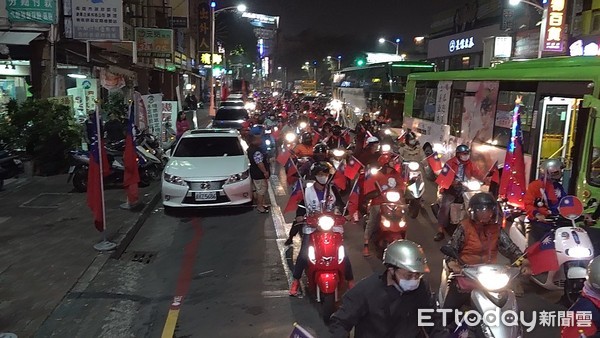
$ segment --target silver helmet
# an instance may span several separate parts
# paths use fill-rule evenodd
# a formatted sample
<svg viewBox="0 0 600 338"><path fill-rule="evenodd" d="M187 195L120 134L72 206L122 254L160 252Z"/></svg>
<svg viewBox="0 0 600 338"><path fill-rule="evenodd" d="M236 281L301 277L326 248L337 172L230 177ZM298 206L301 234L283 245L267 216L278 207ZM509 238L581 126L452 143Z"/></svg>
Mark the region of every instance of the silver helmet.
<svg viewBox="0 0 600 338"><path fill-rule="evenodd" d="M407 270L411 272L425 273L430 271L428 266L426 257L422 247L418 244L409 240L400 239L393 242L385 249L383 256L383 263L389 265Z"/></svg>
<svg viewBox="0 0 600 338"><path fill-rule="evenodd" d="M558 159L548 159L543 162L540 166L540 174L548 178L555 180L559 180L562 176L562 170L564 167L562 161Z"/></svg>

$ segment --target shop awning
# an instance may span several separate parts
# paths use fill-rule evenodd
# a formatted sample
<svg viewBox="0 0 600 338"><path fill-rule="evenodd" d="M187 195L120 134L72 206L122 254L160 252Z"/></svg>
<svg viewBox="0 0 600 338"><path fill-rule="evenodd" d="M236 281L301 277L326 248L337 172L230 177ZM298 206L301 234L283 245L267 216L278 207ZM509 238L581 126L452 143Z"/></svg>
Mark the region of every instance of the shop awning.
<svg viewBox="0 0 600 338"><path fill-rule="evenodd" d="M36 32L24 32L7 31L3 32L0 32L0 44L13 45L30 45L28 44L42 33Z"/></svg>

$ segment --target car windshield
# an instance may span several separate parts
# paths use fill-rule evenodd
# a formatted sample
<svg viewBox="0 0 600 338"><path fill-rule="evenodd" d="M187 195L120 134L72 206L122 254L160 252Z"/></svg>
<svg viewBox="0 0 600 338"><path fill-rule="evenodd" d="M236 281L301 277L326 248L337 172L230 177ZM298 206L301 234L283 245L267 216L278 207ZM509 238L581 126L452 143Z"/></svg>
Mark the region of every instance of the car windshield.
<svg viewBox="0 0 600 338"><path fill-rule="evenodd" d="M177 147L173 156L176 157L214 157L237 156L245 155L244 154L242 147L237 137L187 137L181 139Z"/></svg>
<svg viewBox="0 0 600 338"><path fill-rule="evenodd" d="M246 110L244 109L219 109L216 114L215 119L216 120L241 120L246 119L248 115Z"/></svg>

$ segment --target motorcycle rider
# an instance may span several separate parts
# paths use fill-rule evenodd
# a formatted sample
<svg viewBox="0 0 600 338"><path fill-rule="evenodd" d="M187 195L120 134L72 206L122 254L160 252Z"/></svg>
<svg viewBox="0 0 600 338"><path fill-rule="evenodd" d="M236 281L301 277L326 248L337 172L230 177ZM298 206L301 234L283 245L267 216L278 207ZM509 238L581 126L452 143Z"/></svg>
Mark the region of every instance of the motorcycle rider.
<svg viewBox="0 0 600 338"><path fill-rule="evenodd" d="M456 149L455 156L446 162L446 163L455 174L454 181L452 185L447 189L440 188L440 194L438 218L438 231L434 238L435 241L442 241L445 237L444 230L448 227L450 220L450 206L456 199L460 197L463 191L462 182L466 182L470 179L475 178L481 181L485 179L483 175L470 159L470 150L468 146L461 144Z"/></svg>
<svg viewBox="0 0 600 338"><path fill-rule="evenodd" d="M300 202L296 212L296 217L295 222L299 223L303 222L305 214L326 211L338 213L344 208L344 204L337 188L329 182L334 172L333 166L327 162L317 162L312 165L310 172L315 178L314 184L307 186L304 191L304 200ZM303 233L301 247L297 257L293 272L293 281L289 291L290 296L298 296L299 282L301 277L308 264L307 257L307 253L309 242L309 235ZM353 285L353 274L351 265L348 256L344 257L345 270L345 279L348 283L350 289ZM343 228L340 227L339 231L343 232ZM290 238L293 238L294 233Z"/></svg>
<svg viewBox="0 0 600 338"><path fill-rule="evenodd" d="M297 158L308 157L312 157L313 155L313 148L312 143L313 141L312 134L308 132L305 132L301 134L300 140L300 144L298 144L294 147L293 152L296 156Z"/></svg>
<svg viewBox="0 0 600 338"><path fill-rule="evenodd" d="M365 167L371 164L376 164L381 154L380 150L380 146L379 139L373 136L368 138L367 139L367 147L357 154L357 158Z"/></svg>
<svg viewBox="0 0 600 338"><path fill-rule="evenodd" d="M342 136L343 130L342 132L342 127L338 125L333 125L332 130L331 136L325 141L330 149L343 148L347 148L348 144L347 145L346 140Z"/></svg>
<svg viewBox="0 0 600 338"><path fill-rule="evenodd" d="M415 132L409 131L404 137L404 145L405 146L401 147L400 154L401 158L405 161L411 161L420 162L425 159L425 154L418 141Z"/></svg>
<svg viewBox="0 0 600 338"><path fill-rule="evenodd" d="M577 320L571 325L562 325L561 337L565 338L576 337L600 337L600 258L596 257L588 263L587 272L587 279L584 285L581 295L569 310L576 313L576 318L578 318L577 313L588 312L592 317L585 322L591 325L583 325L584 320Z"/></svg>
<svg viewBox="0 0 600 338"><path fill-rule="evenodd" d="M512 262L520 258L523 254L519 248L514 244L508 235L502 228L497 201L490 193L477 193L470 199L468 211L469 217L464 219L454 233L449 244L459 255L460 260L467 265L484 264L496 264L498 251ZM442 308L457 310L470 303L470 290L460 290L457 279L449 279L447 293ZM445 257L448 268L457 274L461 273L462 267L456 259L449 257ZM526 258L521 263L521 272L526 275L530 274L529 262ZM451 322L451 326L456 324Z"/></svg>
<svg viewBox="0 0 600 338"><path fill-rule="evenodd" d="M441 326L441 318L437 313L432 316L434 326L418 327L418 309L435 309L435 302L431 296L429 285L423 277L429 270L426 257L421 246L409 240L397 240L390 244L386 249L383 256L383 263L386 269L381 273L375 273L357 283L355 287L345 293L340 307L331 317L329 328L330 336L336 338L348 337L350 332L354 328L356 337L366 338L375 337L419 337L423 335L423 328L430 337L446 337L447 333Z"/></svg>
<svg viewBox="0 0 600 338"><path fill-rule="evenodd" d="M328 160L329 149L327 145L323 143L317 143L313 148L313 156L307 161L298 168L298 172L300 176L306 179L314 179L313 177L309 177L310 171L312 164L323 161L327 162Z"/></svg>
<svg viewBox="0 0 600 338"><path fill-rule="evenodd" d="M363 256L366 257L370 256L369 246L369 242L374 233L378 230L377 222L378 222L380 214L380 205L385 202L382 192L386 190L395 188L399 186L401 179L398 172L394 168L390 154L384 154L379 157L378 162L381 169L367 180L366 180L364 185L365 199L367 200L372 199L369 208L369 217L364 232ZM373 184L369 184L369 182L374 182Z"/></svg>
<svg viewBox="0 0 600 338"><path fill-rule="evenodd" d="M362 150L365 139L372 135L372 131L373 125L370 119L370 113L364 113L361 121L358 122L355 128L356 138L356 151L359 152Z"/></svg>
<svg viewBox="0 0 600 338"><path fill-rule="evenodd" d="M528 186L523 200L529 221L530 219L528 233L528 243L532 244L543 237L551 228L552 224L543 222L547 216L559 214L558 209L559 203L561 198L567 195L560 182L563 175L563 163L558 159L548 159L541 164L540 169L540 177L536 180L532 181Z"/></svg>

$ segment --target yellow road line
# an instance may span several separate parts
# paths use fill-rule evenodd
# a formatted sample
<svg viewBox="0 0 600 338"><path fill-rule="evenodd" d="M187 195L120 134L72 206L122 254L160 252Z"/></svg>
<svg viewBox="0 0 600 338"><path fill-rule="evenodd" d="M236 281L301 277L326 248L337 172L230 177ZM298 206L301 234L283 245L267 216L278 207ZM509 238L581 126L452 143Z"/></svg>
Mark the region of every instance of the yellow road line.
<svg viewBox="0 0 600 338"><path fill-rule="evenodd" d="M179 309L178 308L176 309L170 309L168 313L167 317L163 330L161 338L173 338L176 326L179 313Z"/></svg>

